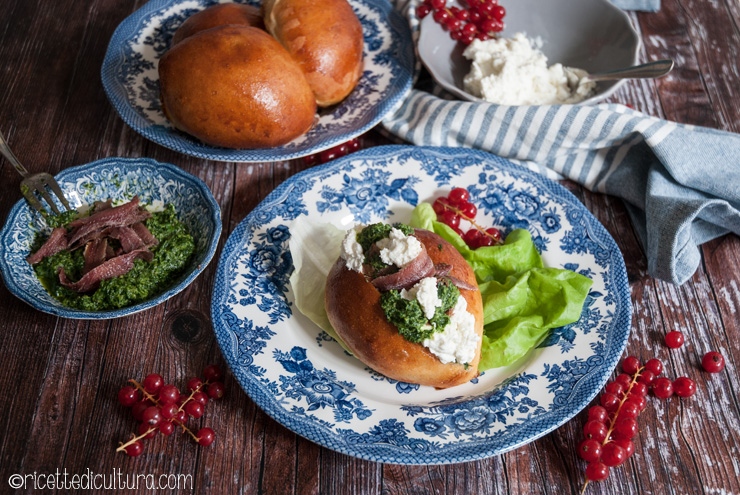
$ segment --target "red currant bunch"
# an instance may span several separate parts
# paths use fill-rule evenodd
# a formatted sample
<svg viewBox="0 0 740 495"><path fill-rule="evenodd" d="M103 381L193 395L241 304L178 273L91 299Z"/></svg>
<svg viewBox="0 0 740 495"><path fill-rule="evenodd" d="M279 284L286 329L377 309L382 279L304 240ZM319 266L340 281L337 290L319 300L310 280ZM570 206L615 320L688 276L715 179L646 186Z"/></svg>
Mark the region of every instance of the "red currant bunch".
<svg viewBox="0 0 740 495"><path fill-rule="evenodd" d="M480 247L496 245L502 242L502 236L500 231L494 227L485 228L474 222L477 214L477 207L470 200L469 192L463 188L454 188L445 196L436 198L432 206L437 216L437 220L448 226L458 234L472 250ZM468 224L469 228L464 231L462 222Z"/></svg>
<svg viewBox="0 0 740 495"><path fill-rule="evenodd" d="M134 418L138 423L137 432L126 442L121 442L116 450L131 456L142 455L144 448L144 440L153 438L158 432L168 437L179 427L183 432L188 434L199 444L203 446L210 445L215 439L215 431L205 426L194 433L187 425L189 418L197 419L203 416L208 401L223 397L224 393L223 373L218 365L209 365L202 372L203 378L195 377L189 379L186 385L187 391L183 394L174 384L166 384L162 376L155 373L147 375L140 383L133 379L129 380L129 384L121 388L118 393L118 400L121 405L130 409Z"/></svg>
<svg viewBox="0 0 740 495"><path fill-rule="evenodd" d="M588 411L588 418L583 428L583 440L578 447L578 455L588 463L585 471L586 483L605 480L610 475L610 469L621 465L635 452L634 439L638 431L637 417L646 407L648 386L662 371L662 363L655 358L642 365L637 358L631 356L622 360L622 373L606 385L599 399L599 404L591 406Z"/></svg>
<svg viewBox="0 0 740 495"><path fill-rule="evenodd" d="M361 137L357 137L321 152L309 155L303 158L303 161L306 166L313 166L329 162L359 150L363 147L362 141Z"/></svg>
<svg viewBox="0 0 740 495"><path fill-rule="evenodd" d="M464 0L463 7L447 6L447 0L424 0L417 8L417 16L421 19L431 14L434 20L450 33L451 38L468 46L474 39L486 40L494 37L504 29L504 18L507 10L499 4L498 0Z"/></svg>

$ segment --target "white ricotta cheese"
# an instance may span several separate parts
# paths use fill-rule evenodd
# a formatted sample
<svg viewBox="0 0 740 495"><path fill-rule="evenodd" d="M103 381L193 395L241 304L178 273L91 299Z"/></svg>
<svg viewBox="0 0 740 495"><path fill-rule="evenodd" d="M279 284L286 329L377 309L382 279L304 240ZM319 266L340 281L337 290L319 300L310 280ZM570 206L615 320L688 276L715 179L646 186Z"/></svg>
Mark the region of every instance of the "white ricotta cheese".
<svg viewBox="0 0 740 495"><path fill-rule="evenodd" d="M438 295L437 280L435 277L424 277L409 290L401 289L401 296L408 300L412 300L416 299L422 308L425 316L428 320L433 318L435 313L436 308L441 306L442 302Z"/></svg>
<svg viewBox="0 0 740 495"><path fill-rule="evenodd" d="M348 269L361 273L364 261L364 254L362 246L356 241L356 236L361 227L348 230L343 240L340 254L341 258L345 260L346 265Z"/></svg>
<svg viewBox="0 0 740 495"><path fill-rule="evenodd" d="M588 98L595 88L595 82L583 78L587 73L580 69L566 67L558 63L548 67L547 58L524 33L518 33L510 38L500 38L485 40L475 40L463 51L463 56L472 61L471 69L464 79L464 87L466 91L489 102L506 105L530 105L576 103Z"/></svg>
<svg viewBox="0 0 740 495"><path fill-rule="evenodd" d="M479 338L475 330L475 317L467 311L467 300L460 294L450 316L451 320L444 330L433 333L431 337L423 341L423 345L439 358L443 364L454 362L463 364L471 362L475 356Z"/></svg>
<svg viewBox="0 0 740 495"><path fill-rule="evenodd" d="M422 245L420 241L412 236L406 236L400 229L392 228L388 237L377 242L376 244L380 249L380 257L382 262L388 265L395 265L400 268L404 266L416 258L422 251Z"/></svg>

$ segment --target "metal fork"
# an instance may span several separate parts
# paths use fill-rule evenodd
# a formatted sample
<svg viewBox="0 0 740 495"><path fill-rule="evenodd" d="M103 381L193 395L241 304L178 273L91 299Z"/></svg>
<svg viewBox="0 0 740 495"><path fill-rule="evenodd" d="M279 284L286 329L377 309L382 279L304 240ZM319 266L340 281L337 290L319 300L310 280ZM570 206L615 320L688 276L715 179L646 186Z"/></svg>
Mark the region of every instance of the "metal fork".
<svg viewBox="0 0 740 495"><path fill-rule="evenodd" d="M54 214L60 214L61 212L52 197L49 191L53 192L61 204L68 210L72 210L59 185L53 177L48 173L43 172L31 175L15 156L5 140L4 136L0 132L0 152L14 167L24 178L21 182L20 186L22 194L33 208L43 214L47 213L42 204L36 196L36 192L43 198L52 210Z"/></svg>

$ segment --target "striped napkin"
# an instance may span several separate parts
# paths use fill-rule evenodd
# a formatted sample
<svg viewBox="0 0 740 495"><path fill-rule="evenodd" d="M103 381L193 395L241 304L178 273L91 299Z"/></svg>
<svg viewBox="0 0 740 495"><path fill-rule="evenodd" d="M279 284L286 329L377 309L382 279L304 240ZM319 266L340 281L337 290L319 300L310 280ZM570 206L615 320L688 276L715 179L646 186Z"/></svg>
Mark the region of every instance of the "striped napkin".
<svg viewBox="0 0 740 495"><path fill-rule="evenodd" d="M417 145L467 147L485 150L555 179L570 179L591 190L619 197L625 202L635 229L644 247L651 276L681 285L693 275L702 259L698 245L731 232L740 235L740 135L707 128L679 124L649 116L619 104L524 106L508 106L458 101L433 84L428 87L419 82L400 105L383 120L382 127L393 136ZM408 19L414 34L419 30L414 11L417 0L397 0L396 6Z"/></svg>

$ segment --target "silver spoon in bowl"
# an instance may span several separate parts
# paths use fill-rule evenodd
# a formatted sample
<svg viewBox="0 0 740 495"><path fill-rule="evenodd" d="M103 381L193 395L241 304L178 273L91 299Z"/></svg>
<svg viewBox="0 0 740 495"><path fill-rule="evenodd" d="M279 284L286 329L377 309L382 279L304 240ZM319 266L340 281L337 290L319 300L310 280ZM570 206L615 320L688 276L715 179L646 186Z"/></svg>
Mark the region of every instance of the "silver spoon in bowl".
<svg viewBox="0 0 740 495"><path fill-rule="evenodd" d="M571 91L575 90L582 82L589 81L595 82L608 80L631 79L644 79L657 78L667 74L674 68L674 61L670 59L664 59L633 66L603 72L593 73L589 73L582 71L578 73L571 69L566 67L565 70L578 77L569 78L568 82Z"/></svg>
<svg viewBox="0 0 740 495"><path fill-rule="evenodd" d="M645 78L656 78L667 74L674 68L674 61L670 59L664 59L624 68L603 72L588 74L584 77L592 81L613 80L622 79Z"/></svg>

